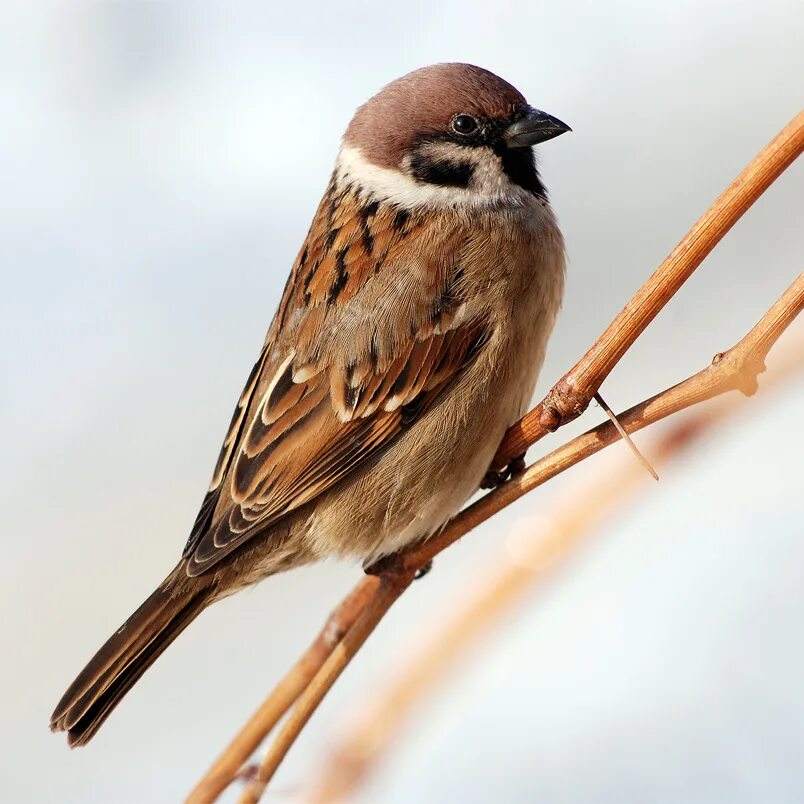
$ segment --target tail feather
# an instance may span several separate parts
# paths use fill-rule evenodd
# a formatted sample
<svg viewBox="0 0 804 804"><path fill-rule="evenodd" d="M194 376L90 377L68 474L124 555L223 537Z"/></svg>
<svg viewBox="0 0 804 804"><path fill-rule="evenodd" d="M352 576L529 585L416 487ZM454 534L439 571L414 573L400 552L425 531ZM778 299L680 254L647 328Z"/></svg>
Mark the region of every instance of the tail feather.
<svg viewBox="0 0 804 804"><path fill-rule="evenodd" d="M56 731L67 731L70 746L84 745L91 739L115 707L134 684L158 657L206 606L210 599L210 587L200 585L191 591L175 593L175 578L184 571L177 568L166 580L103 645L67 690L51 716L51 730Z"/></svg>

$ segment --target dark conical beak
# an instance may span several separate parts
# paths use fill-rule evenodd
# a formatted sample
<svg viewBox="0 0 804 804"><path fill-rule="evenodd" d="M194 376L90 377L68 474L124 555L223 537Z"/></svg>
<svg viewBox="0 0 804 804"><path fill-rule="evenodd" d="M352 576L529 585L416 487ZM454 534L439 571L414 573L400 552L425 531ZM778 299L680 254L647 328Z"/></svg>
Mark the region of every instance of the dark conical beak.
<svg viewBox="0 0 804 804"><path fill-rule="evenodd" d="M509 148L518 148L531 146L551 139L572 130L569 126L560 120L540 110L528 107L525 116L508 126L503 133L503 140Z"/></svg>

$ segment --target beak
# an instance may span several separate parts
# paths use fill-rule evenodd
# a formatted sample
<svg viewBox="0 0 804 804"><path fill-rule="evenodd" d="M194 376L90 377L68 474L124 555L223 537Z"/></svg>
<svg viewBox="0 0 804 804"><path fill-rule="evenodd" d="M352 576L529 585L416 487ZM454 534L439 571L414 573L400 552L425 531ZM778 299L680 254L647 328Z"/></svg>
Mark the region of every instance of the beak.
<svg viewBox="0 0 804 804"><path fill-rule="evenodd" d="M531 107L527 107L525 116L510 125L504 130L503 139L508 148L515 148L528 147L551 139L572 130L569 126L560 120L542 111Z"/></svg>

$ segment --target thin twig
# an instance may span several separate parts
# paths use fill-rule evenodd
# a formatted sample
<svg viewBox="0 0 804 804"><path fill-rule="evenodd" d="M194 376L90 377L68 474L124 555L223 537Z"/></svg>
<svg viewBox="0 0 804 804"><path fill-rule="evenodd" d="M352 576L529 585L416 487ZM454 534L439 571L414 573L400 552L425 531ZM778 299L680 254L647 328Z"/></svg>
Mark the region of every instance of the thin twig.
<svg viewBox="0 0 804 804"><path fill-rule="evenodd" d="M379 584L379 578L366 576L331 614L320 633L304 654L277 685L196 786L186 800L188 804L206 804L215 800L231 782L251 755L311 682L313 678L367 606Z"/></svg>
<svg viewBox="0 0 804 804"><path fill-rule="evenodd" d="M367 606L328 658L299 699L291 714L261 762L256 778L247 786L239 800L239 804L256 804L288 751L326 694L389 609L411 583L415 573L411 572L404 575L386 576L381 577Z"/></svg>
<svg viewBox="0 0 804 804"><path fill-rule="evenodd" d="M610 407L605 401L599 392L593 396L618 431L621 437L638 461L648 472L652 476L654 480L659 481L659 477L652 465L637 447Z"/></svg>
<svg viewBox="0 0 804 804"><path fill-rule="evenodd" d="M320 702L390 607L409 585L416 571L430 562L439 553L494 514L528 492L619 439L619 434L613 424L607 421L535 462L524 473L486 495L457 515L440 534L413 548L402 552L389 562L368 607L324 664L300 698L288 722L266 754L255 783L249 787L241 802L256 803L292 744ZM801 274L751 331L734 347L716 356L710 365L685 380L630 409L618 417L630 431L636 431L698 403L733 390L751 394L757 387L757 374L764 370L764 362L767 352L804 306L804 274Z"/></svg>
<svg viewBox="0 0 804 804"><path fill-rule="evenodd" d="M352 800L357 789L375 769L415 709L442 680L449 677L450 670L466 652L492 631L494 626L525 596L540 586L553 570L558 569L599 526L622 508L643 485L644 475L630 460L621 459L614 466L610 462L598 468L593 477L582 486L573 485L553 514L540 518L525 538L517 540L509 555L491 570L484 570L481 580L470 584L469 598L444 620L438 620L424 649L418 636L414 651L400 651L401 657L411 656L401 669L395 665L391 682L375 689L337 742L320 773L313 773L309 789L299 799L310 804L322 804ZM651 445L651 452L660 462L675 459L742 407L741 400L729 394L720 398L720 403L697 407ZM794 376L804 368L804 340L798 338L793 349L788 347L781 365L775 360L768 380L763 382L763 392Z"/></svg>

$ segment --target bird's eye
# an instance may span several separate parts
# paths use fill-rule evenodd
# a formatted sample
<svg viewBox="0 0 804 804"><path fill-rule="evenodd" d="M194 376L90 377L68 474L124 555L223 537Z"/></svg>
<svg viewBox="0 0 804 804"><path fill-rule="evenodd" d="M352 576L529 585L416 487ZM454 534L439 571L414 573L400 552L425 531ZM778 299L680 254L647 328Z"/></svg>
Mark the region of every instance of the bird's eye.
<svg viewBox="0 0 804 804"><path fill-rule="evenodd" d="M473 133L478 129L479 125L478 121L473 116L465 114L458 114L452 121L452 128L457 134L466 135Z"/></svg>

